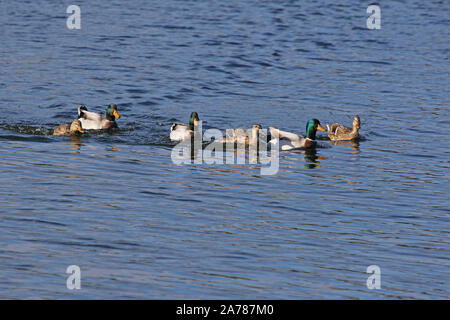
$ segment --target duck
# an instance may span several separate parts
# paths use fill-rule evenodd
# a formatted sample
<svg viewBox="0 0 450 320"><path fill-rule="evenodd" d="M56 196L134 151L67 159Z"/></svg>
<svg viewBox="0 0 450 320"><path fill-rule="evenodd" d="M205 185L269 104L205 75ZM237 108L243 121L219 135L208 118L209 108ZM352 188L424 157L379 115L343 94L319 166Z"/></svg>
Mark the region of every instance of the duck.
<svg viewBox="0 0 450 320"><path fill-rule="evenodd" d="M272 146L279 144L281 150L285 151L294 149L299 148L310 148L316 146L316 134L317 130L326 131L326 129L321 125L319 120L315 119L311 119L307 121L306 132L306 137L293 133L279 130L279 129L273 126L269 127L270 134L272 138L268 143Z"/></svg>
<svg viewBox="0 0 450 320"><path fill-rule="evenodd" d="M82 126L80 121L76 119L69 125L70 124L62 124L57 127L53 132L53 135L57 136L66 135L64 136L74 135L78 133L82 133L86 132L82 130Z"/></svg>
<svg viewBox="0 0 450 320"><path fill-rule="evenodd" d="M357 114L353 119L352 128L341 125L340 126L337 122L331 125L327 124L326 125L328 129L328 136L330 140L337 141L351 140L359 138L360 120L360 118Z"/></svg>
<svg viewBox="0 0 450 320"><path fill-rule="evenodd" d="M249 135L249 130L239 128L235 129L227 130L227 135L219 139L219 142L226 143L238 143L248 145L255 145L258 143L258 139L259 133L262 128L261 124L254 124Z"/></svg>
<svg viewBox="0 0 450 320"><path fill-rule="evenodd" d="M117 128L116 118L119 119L120 117L119 113L118 113L116 104L109 104L107 109L105 115L88 111L85 105L83 105L78 108L78 119L81 123L83 129L90 130L102 130L112 128Z"/></svg>
<svg viewBox="0 0 450 320"><path fill-rule="evenodd" d="M170 129L170 140L173 141L182 141L188 139L190 139L194 134L194 130L199 124L199 118L197 112L192 112L190 116L189 123L190 124L173 123Z"/></svg>

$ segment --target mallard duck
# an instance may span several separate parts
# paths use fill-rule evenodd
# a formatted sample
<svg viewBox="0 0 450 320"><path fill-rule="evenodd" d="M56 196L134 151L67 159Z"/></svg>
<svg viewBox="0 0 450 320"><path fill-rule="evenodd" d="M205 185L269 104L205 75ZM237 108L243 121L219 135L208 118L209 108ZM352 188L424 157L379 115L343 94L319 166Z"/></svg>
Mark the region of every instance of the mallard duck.
<svg viewBox="0 0 450 320"><path fill-rule="evenodd" d="M70 125L68 124L62 124L57 127L53 132L53 135L67 135L65 136L73 135L79 132L84 134L81 123L79 120L75 119Z"/></svg>
<svg viewBox="0 0 450 320"><path fill-rule="evenodd" d="M192 112L190 116L189 124L174 123L171 127L170 130L170 139L173 141L181 141L186 139L190 139L194 135L194 131L195 127L197 127L199 123L199 118L197 112Z"/></svg>
<svg viewBox="0 0 450 320"><path fill-rule="evenodd" d="M293 133L282 131L275 127L268 127L272 138L269 142L271 145L275 145L279 143L280 150L289 150L297 148L309 148L315 145L316 143L315 139L317 130L326 131L321 125L318 119L311 119L307 122L306 131L306 138L300 135Z"/></svg>
<svg viewBox="0 0 450 320"><path fill-rule="evenodd" d="M356 115L353 120L353 128L348 127L340 125L337 123L331 124L333 125L326 124L326 125L328 129L328 135L330 139L331 140L335 141L350 140L355 139L359 137L360 122L360 118Z"/></svg>
<svg viewBox="0 0 450 320"><path fill-rule="evenodd" d="M227 136L219 138L219 142L226 143L238 143L247 145L251 144L256 145L258 141L259 132L262 128L263 127L259 124L254 124L252 127L250 135L248 134L248 130L239 128L235 129L227 130Z"/></svg>
<svg viewBox="0 0 450 320"><path fill-rule="evenodd" d="M83 129L90 130L97 130L113 128L117 128L117 124L115 120L116 118L119 119L120 117L119 113L118 113L116 104L110 104L107 109L105 115L92 112L89 112L85 105L78 107L78 119L81 123Z"/></svg>

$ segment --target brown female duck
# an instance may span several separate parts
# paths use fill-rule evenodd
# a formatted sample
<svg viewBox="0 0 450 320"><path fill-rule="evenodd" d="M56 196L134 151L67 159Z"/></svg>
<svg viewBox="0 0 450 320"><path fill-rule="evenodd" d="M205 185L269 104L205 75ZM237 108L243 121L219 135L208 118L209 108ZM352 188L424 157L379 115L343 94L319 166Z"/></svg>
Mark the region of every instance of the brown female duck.
<svg viewBox="0 0 450 320"><path fill-rule="evenodd" d="M326 125L328 129L328 135L330 139L334 141L351 140L358 138L359 138L360 121L360 117L356 115L353 120L353 126L352 128L341 125L337 123L331 124L333 125L326 124Z"/></svg>

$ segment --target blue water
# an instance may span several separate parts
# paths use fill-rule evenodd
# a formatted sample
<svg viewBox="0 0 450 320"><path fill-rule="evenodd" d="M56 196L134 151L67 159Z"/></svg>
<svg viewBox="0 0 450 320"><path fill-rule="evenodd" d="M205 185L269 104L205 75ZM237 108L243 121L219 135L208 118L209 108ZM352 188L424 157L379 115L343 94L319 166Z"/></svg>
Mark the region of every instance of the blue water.
<svg viewBox="0 0 450 320"><path fill-rule="evenodd" d="M71 2L31 1L2 1L0 8L0 299L131 299L449 299L450 293L449 108L450 5L448 1L382 1L380 30L367 30L365 1L133 1L81 1ZM261 175L259 165L241 164L208 165L204 164L177 165L172 162L169 129L173 122L187 122L191 111L197 111L205 128L249 128L254 122L304 134L307 119L318 118L322 124L335 122L350 125L355 113L362 119L360 142L332 143L320 131L319 146L313 151L281 152L279 172L274 176ZM118 130L72 137L51 137L51 129L76 117L76 107L83 103L92 111L103 112L109 103L117 103L121 116ZM72 3L81 7L81 30L68 30L66 8ZM68 265L78 265L81 270L81 290L68 290L66 285ZM381 289L368 290L366 268L377 264L381 270Z"/></svg>

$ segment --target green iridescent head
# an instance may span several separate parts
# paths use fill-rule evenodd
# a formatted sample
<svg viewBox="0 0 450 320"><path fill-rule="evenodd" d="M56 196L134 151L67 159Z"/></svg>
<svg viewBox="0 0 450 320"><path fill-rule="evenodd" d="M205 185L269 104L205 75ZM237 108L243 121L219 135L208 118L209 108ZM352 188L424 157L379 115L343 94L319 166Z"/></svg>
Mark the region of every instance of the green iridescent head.
<svg viewBox="0 0 450 320"><path fill-rule="evenodd" d="M110 104L107 109L106 112L106 116L108 120L113 121L117 118L118 120L120 117L120 116L117 110L117 108L116 104Z"/></svg>
<svg viewBox="0 0 450 320"><path fill-rule="evenodd" d="M312 140L315 140L316 138L316 134L317 130L324 131L326 131L326 129L322 127L319 120L315 119L311 119L307 122L306 129L306 137Z"/></svg>
<svg viewBox="0 0 450 320"><path fill-rule="evenodd" d="M197 112L192 112L190 116L189 124L190 130L192 130L193 131L195 126L198 126L200 118L199 120L199 118Z"/></svg>

